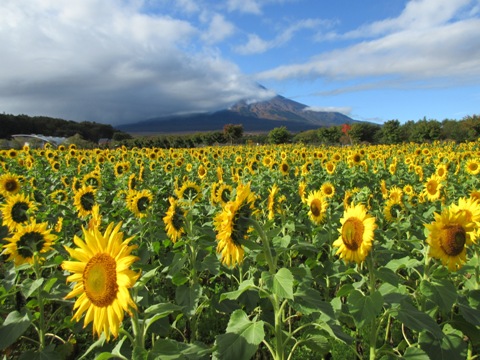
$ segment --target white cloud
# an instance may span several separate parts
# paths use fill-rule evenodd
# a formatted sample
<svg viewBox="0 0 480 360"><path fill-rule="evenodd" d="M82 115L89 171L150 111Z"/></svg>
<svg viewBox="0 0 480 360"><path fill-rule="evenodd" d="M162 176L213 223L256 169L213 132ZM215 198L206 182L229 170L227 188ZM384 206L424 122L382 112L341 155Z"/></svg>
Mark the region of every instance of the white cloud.
<svg viewBox="0 0 480 360"><path fill-rule="evenodd" d="M1 0L0 5L0 42L2 46L2 55L0 59L0 109L5 112L52 116L75 120L87 120L103 122L121 123L180 112L213 110L226 107L239 99L272 96L269 92L262 90L250 79L244 76L236 65L223 59L214 51L210 51L208 46L199 50L195 42L202 38L202 32L189 22L160 14L147 14L142 11L143 1L89 0L73 0L62 2L51 0L32 0L27 2L15 0ZM219 15L212 18L210 30L221 29L231 31L228 23ZM214 37L208 36L207 41L220 41L225 34Z"/></svg>
<svg viewBox="0 0 480 360"><path fill-rule="evenodd" d="M305 111L324 112L336 112L341 113L345 115L350 116L352 112L352 108L350 107L338 107L328 106L324 107L320 106L310 106L312 107L307 107L303 110Z"/></svg>
<svg viewBox="0 0 480 360"><path fill-rule="evenodd" d="M228 0L227 3L227 9L230 11L240 11L238 12L257 14L261 14L261 6L258 0Z"/></svg>
<svg viewBox="0 0 480 360"><path fill-rule="evenodd" d="M446 0L425 0L423 1L411 1L399 17L367 25L356 31L348 33L349 38L354 34L359 36L363 32L367 35L377 34L377 38L363 41L348 47L323 53L304 63L282 66L266 71L258 75L259 79L315 78L322 77L338 80L361 79L374 76L382 86L388 83L393 87L400 83L403 87L407 81L413 84L423 81L433 81L437 85L446 84L450 85L466 83L480 77L480 18L455 18L468 1L464 0L453 2Z"/></svg>
<svg viewBox="0 0 480 360"><path fill-rule="evenodd" d="M207 31L202 34L202 37L204 41L210 44L216 43L220 42L229 37L235 32L235 26L230 22L226 20L223 15L219 14L214 14L209 22L209 26Z"/></svg>
<svg viewBox="0 0 480 360"><path fill-rule="evenodd" d="M292 24L283 30L273 39L268 41L262 39L256 34L249 34L247 43L239 46L235 47L235 51L240 54L245 55L262 53L274 48L282 46L290 41L297 32L306 29L314 29L329 22L319 19L303 19Z"/></svg>

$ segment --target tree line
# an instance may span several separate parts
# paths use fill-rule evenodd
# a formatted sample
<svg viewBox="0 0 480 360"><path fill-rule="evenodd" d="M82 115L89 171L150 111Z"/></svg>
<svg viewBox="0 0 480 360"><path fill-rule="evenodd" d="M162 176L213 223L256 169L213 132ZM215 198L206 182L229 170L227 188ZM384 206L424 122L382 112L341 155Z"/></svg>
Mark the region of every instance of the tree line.
<svg viewBox="0 0 480 360"><path fill-rule="evenodd" d="M467 116L460 120L447 119L440 121L425 118L417 121L408 121L402 124L397 120L390 120L381 125L367 122L361 122L337 126L323 127L298 133L292 133L284 126L277 127L267 133L245 133L242 124L226 124L222 130L189 134L170 134L133 137L129 134L115 129L110 125L99 124L94 122L77 122L41 116L37 117L32 117L25 115L12 115L0 114L0 139L5 139L14 134L38 134L68 138L68 143L74 143L82 147L91 148L98 146L98 140L104 138L112 140L103 146L111 147L124 146L128 147L190 148L200 146L239 144L271 144L294 143L336 145L344 145L364 143L371 144L396 144L404 142L413 142L418 143L447 140L458 142L474 141L480 138L480 115Z"/></svg>
<svg viewBox="0 0 480 360"><path fill-rule="evenodd" d="M126 134L114 129L111 125L107 125L89 121L79 122L43 116L36 116L32 117L24 114L18 115L5 114L0 114L0 139L7 139L16 134L39 134L47 136L60 137L71 137L76 135L87 141L96 143L103 138L112 139L115 134L121 135Z"/></svg>

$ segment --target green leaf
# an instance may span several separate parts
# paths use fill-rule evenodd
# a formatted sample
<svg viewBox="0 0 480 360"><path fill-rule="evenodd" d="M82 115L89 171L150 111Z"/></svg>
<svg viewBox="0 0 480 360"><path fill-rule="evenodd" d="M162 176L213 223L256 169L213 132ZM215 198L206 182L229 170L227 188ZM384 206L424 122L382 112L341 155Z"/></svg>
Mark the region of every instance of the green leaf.
<svg viewBox="0 0 480 360"><path fill-rule="evenodd" d="M419 287L420 293L427 297L431 301L439 306L440 310L445 313L449 313L451 309L457 298L457 293L454 285L450 281L446 280L434 280L431 282L427 280L422 280Z"/></svg>
<svg viewBox="0 0 480 360"><path fill-rule="evenodd" d="M186 316L192 316L195 314L198 304L200 298L202 294L202 287L197 283L191 284L193 285L187 284L183 285L179 287L177 287L176 292L176 302L181 306L185 308L183 310Z"/></svg>
<svg viewBox="0 0 480 360"><path fill-rule="evenodd" d="M25 298L29 298L43 283L44 282L44 278L36 279L38 280L33 280L29 278L27 278L22 282L21 287L22 294L23 294Z"/></svg>
<svg viewBox="0 0 480 360"><path fill-rule="evenodd" d="M453 329L448 323L444 328L445 335L441 338L434 338L431 333L425 332L420 333L419 338L419 346L429 355L430 359L441 360L462 360L466 359L467 351L467 343L463 339L463 332Z"/></svg>
<svg viewBox="0 0 480 360"><path fill-rule="evenodd" d="M176 311L181 311L182 307L174 304L168 303L160 303L151 306L145 310L144 314L148 317L145 321L145 331L156 321L165 317Z"/></svg>
<svg viewBox="0 0 480 360"><path fill-rule="evenodd" d="M333 308L331 304L327 302L321 300L322 296L317 290L307 287L303 286L302 288L298 288L294 295L296 301L292 301L290 305L296 310L302 313L307 315L318 312L326 314L330 319L335 319L335 316Z"/></svg>
<svg viewBox="0 0 480 360"><path fill-rule="evenodd" d="M25 311L20 312L14 311L9 314L0 328L0 351L6 348L12 344L27 330L31 323L31 319L30 314Z"/></svg>
<svg viewBox="0 0 480 360"><path fill-rule="evenodd" d="M399 282L399 277L394 271L389 268L385 267L381 267L379 268L374 270L375 277L379 279L396 287L398 286Z"/></svg>
<svg viewBox="0 0 480 360"><path fill-rule="evenodd" d="M370 295L366 296L357 290L353 290L348 297L347 302L350 313L354 319L356 326L360 328L369 323L377 317L380 313L382 309L383 305L383 298L381 294L377 291Z"/></svg>
<svg viewBox="0 0 480 360"><path fill-rule="evenodd" d="M409 328L416 331L421 332L425 330L430 333L434 336L439 339L443 337L443 333L438 325L430 316L425 313L420 311L412 305L406 302L402 302L397 309L398 313L393 315L395 318Z"/></svg>
<svg viewBox="0 0 480 360"><path fill-rule="evenodd" d="M189 359L208 359L212 349L202 344L198 343L193 343L187 344L183 343L170 339L160 339L155 341L153 348L149 351L148 360L166 360Z"/></svg>
<svg viewBox="0 0 480 360"><path fill-rule="evenodd" d="M475 308L470 305L472 304L467 304L465 300L461 300L457 305L460 313L466 321L476 326L480 326L480 311L476 306Z"/></svg>
<svg viewBox="0 0 480 360"><path fill-rule="evenodd" d="M405 352L403 356L402 355L401 360L431 360L427 353L421 349L416 347L408 347Z"/></svg>
<svg viewBox="0 0 480 360"><path fill-rule="evenodd" d="M220 359L250 360L255 353L259 345L263 340L265 336L264 329L264 321L250 321L243 310L235 310L231 316L225 334L217 335L216 339L217 345L217 349L215 356Z"/></svg>
<svg viewBox="0 0 480 360"><path fill-rule="evenodd" d="M143 273L139 280L135 283L134 287L136 288L145 286L148 282L149 281L157 276L157 273L158 267L155 268L150 270L145 273Z"/></svg>
<svg viewBox="0 0 480 360"><path fill-rule="evenodd" d="M329 340L325 336L317 334L317 335L308 336L308 337L305 341L304 345L306 346L313 351L316 355L317 356L323 356L327 354L330 350L330 344Z"/></svg>
<svg viewBox="0 0 480 360"><path fill-rule="evenodd" d="M222 301L226 299L232 300L236 300L240 295L246 291L251 289L254 288L254 284L253 279L250 279L243 281L239 286L237 290L230 292L222 293L220 296L220 301Z"/></svg>
<svg viewBox="0 0 480 360"><path fill-rule="evenodd" d="M336 294L336 297L339 297L348 296L352 290L353 291L355 289L352 284L348 283L346 284L345 284L340 288Z"/></svg>
<svg viewBox="0 0 480 360"><path fill-rule="evenodd" d="M63 359L61 355L57 350L53 344L47 346L43 349L39 351L33 350L26 351L22 353L18 360L63 360Z"/></svg>
<svg viewBox="0 0 480 360"><path fill-rule="evenodd" d="M172 278L172 283L176 286L180 286L184 284L189 280L188 277L187 277L180 272L179 272L175 274L174 274Z"/></svg>
<svg viewBox="0 0 480 360"><path fill-rule="evenodd" d="M281 298L293 299L293 281L294 279L292 273L286 268L282 268L274 275L269 274L271 273L265 272L262 273L262 278L266 285L269 290Z"/></svg>

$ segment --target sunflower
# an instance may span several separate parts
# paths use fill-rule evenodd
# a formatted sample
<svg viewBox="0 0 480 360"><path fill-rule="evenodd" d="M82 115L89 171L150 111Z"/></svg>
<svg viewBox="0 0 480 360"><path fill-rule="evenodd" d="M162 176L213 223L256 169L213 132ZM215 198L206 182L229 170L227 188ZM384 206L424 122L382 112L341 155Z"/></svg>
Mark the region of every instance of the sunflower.
<svg viewBox="0 0 480 360"><path fill-rule="evenodd" d="M383 211L385 218L388 222L393 222L397 220L400 214L404 213L405 209L405 206L401 200L398 200L388 199L385 204Z"/></svg>
<svg viewBox="0 0 480 360"><path fill-rule="evenodd" d="M191 204L192 205L201 199L202 196L201 187L194 182L189 180L188 180L183 183L183 184L181 188L175 190L175 195L176 193L178 199L182 199L181 200Z"/></svg>
<svg viewBox="0 0 480 360"><path fill-rule="evenodd" d="M334 196L335 192L335 188L332 183L328 182L322 184L321 189L322 194L326 197L328 198L332 198Z"/></svg>
<svg viewBox="0 0 480 360"><path fill-rule="evenodd" d="M439 176L433 175L429 178L428 178L424 188L423 193L429 201L434 201L439 199L440 197L440 191L443 185L441 184Z"/></svg>
<svg viewBox="0 0 480 360"><path fill-rule="evenodd" d="M480 165L477 159L471 159L467 161L465 166L468 173L472 175L478 175L480 172Z"/></svg>
<svg viewBox="0 0 480 360"><path fill-rule="evenodd" d="M289 173L290 168L289 164L285 161L284 161L280 164L279 168L283 176L287 176Z"/></svg>
<svg viewBox="0 0 480 360"><path fill-rule="evenodd" d="M85 186L90 186L94 188L94 189L98 189L102 186L102 181L100 173L95 171L92 171L84 176L82 180L82 184Z"/></svg>
<svg viewBox="0 0 480 360"><path fill-rule="evenodd" d="M466 246L472 245L472 234L475 228L474 222L467 220L467 213L463 211L459 212L455 209L451 207L447 207L442 210L441 214L434 213L435 221L429 224L424 224L429 232L426 241L430 245L429 252L429 256L441 260L442 264L447 267L451 271L455 271L461 268L466 261Z"/></svg>
<svg viewBox="0 0 480 360"><path fill-rule="evenodd" d="M75 192L74 199L74 204L79 214L79 216L83 218L91 214L94 205L96 201L95 202L96 191L93 187L89 186L82 186L79 190Z"/></svg>
<svg viewBox="0 0 480 360"><path fill-rule="evenodd" d="M389 189L388 194L388 200L390 200L395 203L400 203L402 199L403 194L403 190L400 188L396 186L393 186Z"/></svg>
<svg viewBox="0 0 480 360"><path fill-rule="evenodd" d="M232 186L224 183L223 183L217 188L216 193L216 202L222 204L222 206L226 204L227 202L231 200L231 195L232 197L233 190Z"/></svg>
<svg viewBox="0 0 480 360"><path fill-rule="evenodd" d="M202 180L206 177L207 173L207 170L203 164L200 164L197 170L198 177Z"/></svg>
<svg viewBox="0 0 480 360"><path fill-rule="evenodd" d="M15 194L20 191L21 186L19 178L16 174L7 173L0 176L0 195L7 196L14 194Z"/></svg>
<svg viewBox="0 0 480 360"><path fill-rule="evenodd" d="M435 173L441 180L445 180L447 178L448 172L448 168L446 164L440 164L436 166Z"/></svg>
<svg viewBox="0 0 480 360"><path fill-rule="evenodd" d="M62 189L58 189L58 190L53 191L49 196L52 201L57 204L64 204L68 198L67 192L66 191Z"/></svg>
<svg viewBox="0 0 480 360"><path fill-rule="evenodd" d="M222 211L215 216L214 220L214 224L217 234L216 236L218 243L216 251L221 254L221 259L222 263L228 266L234 266L243 262L244 255L244 251L242 243L246 237L250 227L247 220L252 216L254 209L255 196L250 188L250 184L245 185L241 184L237 188L237 192L235 200L229 202L223 207Z"/></svg>
<svg viewBox="0 0 480 360"><path fill-rule="evenodd" d="M100 208L98 204L95 204L92 209L91 216L91 218L88 223L88 229L91 230L95 228L100 228L102 217L100 213Z"/></svg>
<svg viewBox="0 0 480 360"><path fill-rule="evenodd" d="M325 168L326 172L330 175L334 174L336 169L336 164L334 162L330 161L325 164Z"/></svg>
<svg viewBox="0 0 480 360"><path fill-rule="evenodd" d="M464 212L467 222L474 222L476 231L471 236L472 241L476 243L477 238L479 234L477 229L480 229L480 202L476 199L472 197L468 198L463 197L458 199L458 204L454 204L450 205L451 210L457 213Z"/></svg>
<svg viewBox="0 0 480 360"><path fill-rule="evenodd" d="M304 181L300 181L298 185L298 193L302 202L305 203L306 203L306 195L307 183Z"/></svg>
<svg viewBox="0 0 480 360"><path fill-rule="evenodd" d="M371 249L374 237L374 232L377 227L375 222L375 218L367 214L367 209L363 204L353 205L345 209L343 217L340 221L342 226L339 229L340 235L338 239L334 241L332 245L337 248L336 254L347 263L351 261L355 261L358 264L364 261Z"/></svg>
<svg viewBox="0 0 480 360"><path fill-rule="evenodd" d="M143 190L129 190L127 196L126 200L128 209L138 218L142 218L147 216L147 211L152 203L153 201L153 196L150 190L145 189Z"/></svg>
<svg viewBox="0 0 480 360"><path fill-rule="evenodd" d="M172 197L169 197L169 201L170 205L167 211L166 216L163 217L167 234L174 244L184 233L186 232L183 227L184 223L184 219L186 212L182 209L180 204Z"/></svg>
<svg viewBox="0 0 480 360"><path fill-rule="evenodd" d="M3 246L5 255L9 255L8 260L13 260L15 265L18 266L26 263L33 264L35 252L36 253L44 254L51 250L53 244L57 237L56 235L49 233L52 231L47 228L48 223L44 222L40 223L36 223L36 219L32 221L24 226L19 227L12 237L4 239L10 243Z"/></svg>
<svg viewBox="0 0 480 360"><path fill-rule="evenodd" d="M279 190L280 190L277 184L274 184L270 190L267 202L268 214L268 219L270 220L274 219L276 213L282 214L281 204L286 200L286 198L283 194L279 196Z"/></svg>
<svg viewBox="0 0 480 360"><path fill-rule="evenodd" d="M21 193L17 193L6 198L6 202L1 206L0 210L2 214L3 221L3 225L7 226L10 231L14 232L27 222L28 222L30 214L37 209L35 205L28 197Z"/></svg>
<svg viewBox="0 0 480 360"><path fill-rule="evenodd" d="M322 194L321 190L317 190L309 193L305 203L309 206L309 210L308 214L311 220L316 224L321 224L324 219L326 211L328 204L324 198L323 194Z"/></svg>
<svg viewBox="0 0 480 360"><path fill-rule="evenodd" d="M84 240L75 235L74 242L79 248L65 247L71 258L78 261L63 261L62 268L72 273L66 280L75 284L71 292L64 299L70 299L78 296L73 307L76 311L72 319L79 321L85 312L84 327L93 321L93 333L100 336L103 331L108 341L111 335L116 338L119 332L119 327L123 320L125 311L132 316L132 309L136 309L136 305L132 300L128 289L133 287L140 274L128 269L139 258L130 254L138 246L129 244L133 237L123 240L123 234L120 230L121 224L110 223L103 235L97 228L89 230L83 228Z"/></svg>

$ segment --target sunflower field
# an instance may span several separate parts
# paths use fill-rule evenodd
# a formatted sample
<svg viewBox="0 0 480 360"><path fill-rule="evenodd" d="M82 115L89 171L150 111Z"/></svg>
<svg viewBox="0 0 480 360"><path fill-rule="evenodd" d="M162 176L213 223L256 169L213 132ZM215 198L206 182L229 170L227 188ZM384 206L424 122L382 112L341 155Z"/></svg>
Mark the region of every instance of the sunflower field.
<svg viewBox="0 0 480 360"><path fill-rule="evenodd" d="M0 353L3 359L270 359L279 360L310 359L477 359L480 355L480 141L467 143L442 143L336 147L296 145L229 146L186 149L126 148L85 150L70 146L0 150L0 249Z"/></svg>

